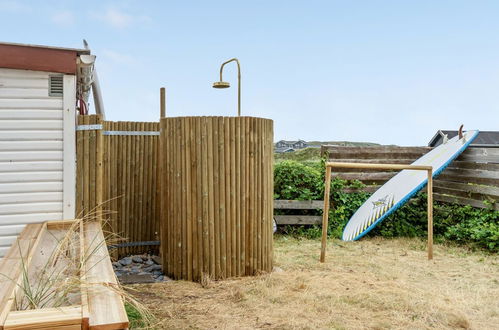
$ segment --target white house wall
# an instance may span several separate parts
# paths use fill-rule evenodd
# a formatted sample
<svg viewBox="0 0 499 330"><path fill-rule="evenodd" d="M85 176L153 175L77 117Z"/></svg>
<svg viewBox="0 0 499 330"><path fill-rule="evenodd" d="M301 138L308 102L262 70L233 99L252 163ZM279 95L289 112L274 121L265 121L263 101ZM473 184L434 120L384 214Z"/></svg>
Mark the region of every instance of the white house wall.
<svg viewBox="0 0 499 330"><path fill-rule="evenodd" d="M30 223L74 217L74 119L75 81L74 76L64 76L64 97L49 97L49 73L32 71L5 69L0 68L0 258L4 255L26 224Z"/></svg>

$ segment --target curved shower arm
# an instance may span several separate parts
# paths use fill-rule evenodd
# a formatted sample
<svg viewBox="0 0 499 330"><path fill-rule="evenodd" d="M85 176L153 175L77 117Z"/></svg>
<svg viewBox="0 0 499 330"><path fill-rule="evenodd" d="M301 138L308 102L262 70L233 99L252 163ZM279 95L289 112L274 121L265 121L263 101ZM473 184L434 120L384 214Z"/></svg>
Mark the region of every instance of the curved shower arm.
<svg viewBox="0 0 499 330"><path fill-rule="evenodd" d="M223 73L223 69L225 65L231 62L235 61L237 63L238 71L238 77L240 80L240 64L238 59L237 58L233 58L223 63L222 64L220 68L220 81L223 81L222 75Z"/></svg>

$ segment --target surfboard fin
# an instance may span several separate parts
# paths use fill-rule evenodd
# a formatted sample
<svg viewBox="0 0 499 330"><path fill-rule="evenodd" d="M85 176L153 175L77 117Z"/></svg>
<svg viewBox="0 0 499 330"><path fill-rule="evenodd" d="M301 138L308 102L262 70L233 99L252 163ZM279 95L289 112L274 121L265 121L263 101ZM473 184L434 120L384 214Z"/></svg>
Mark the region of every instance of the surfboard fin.
<svg viewBox="0 0 499 330"><path fill-rule="evenodd" d="M443 144L446 144L447 143L449 139L448 138L448 134L445 134L440 130L437 132L442 136L443 140Z"/></svg>

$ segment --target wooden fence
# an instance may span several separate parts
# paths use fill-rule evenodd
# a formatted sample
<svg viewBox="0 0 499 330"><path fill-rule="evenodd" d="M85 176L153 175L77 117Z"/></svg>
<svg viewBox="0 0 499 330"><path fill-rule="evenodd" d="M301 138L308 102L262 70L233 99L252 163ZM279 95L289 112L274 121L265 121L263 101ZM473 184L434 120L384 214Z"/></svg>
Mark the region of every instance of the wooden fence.
<svg viewBox="0 0 499 330"><path fill-rule="evenodd" d="M434 200L472 206L482 208L491 207L499 211L499 148L476 148L472 147L467 149L442 172L434 182ZM327 155L330 161L343 162L376 163L409 164L432 149L428 147L402 147L392 146L358 147L321 146L321 155ZM361 172L355 169L336 169L333 175L347 180L359 180L368 185L364 190L374 191L398 172L383 170L365 170Z"/></svg>
<svg viewBox="0 0 499 330"><path fill-rule="evenodd" d="M274 200L274 211L279 210L293 210L301 213L304 209L308 212L314 213L318 210L322 210L324 206L324 202L321 200L309 200L305 201L295 200ZM298 214L289 214L283 215L279 214L274 216L277 225L309 225L320 224L322 221L322 215Z"/></svg>
<svg viewBox="0 0 499 330"><path fill-rule="evenodd" d="M98 115L78 116L77 142L77 214L80 216L97 211L109 212L106 217L109 221L109 229L131 242L148 242L153 244L159 240L159 230L157 196L159 192L157 166L159 134L159 122L116 122L102 121ZM120 254L138 253L153 249L157 250L157 245L149 246L145 245L124 247L119 249Z"/></svg>

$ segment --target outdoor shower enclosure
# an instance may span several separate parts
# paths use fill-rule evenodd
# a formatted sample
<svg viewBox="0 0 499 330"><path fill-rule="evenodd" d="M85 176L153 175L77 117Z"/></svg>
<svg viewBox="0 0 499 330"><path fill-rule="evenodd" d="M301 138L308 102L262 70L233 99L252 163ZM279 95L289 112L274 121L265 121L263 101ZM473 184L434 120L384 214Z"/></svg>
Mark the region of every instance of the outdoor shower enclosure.
<svg viewBox="0 0 499 330"><path fill-rule="evenodd" d="M164 272L173 278L199 281L205 276L216 278L249 275L271 271L273 260L272 229L273 205L273 120L250 117L172 117L161 119L160 128L160 205L161 248Z"/></svg>

